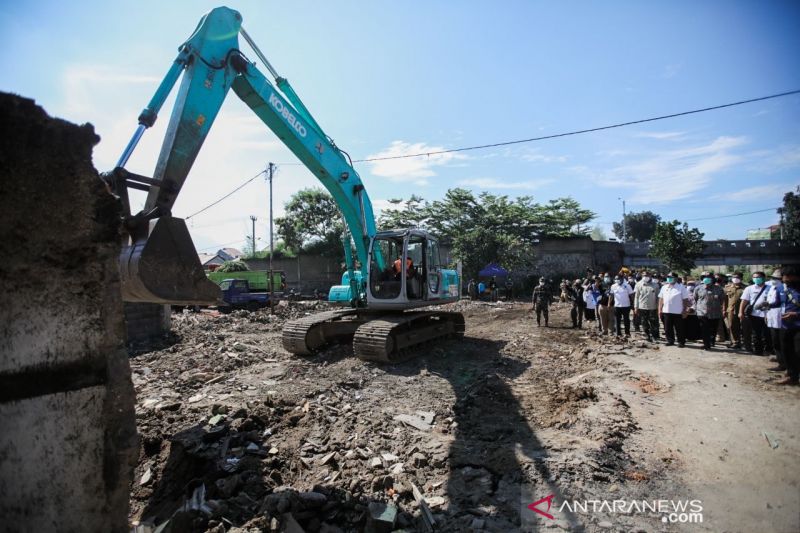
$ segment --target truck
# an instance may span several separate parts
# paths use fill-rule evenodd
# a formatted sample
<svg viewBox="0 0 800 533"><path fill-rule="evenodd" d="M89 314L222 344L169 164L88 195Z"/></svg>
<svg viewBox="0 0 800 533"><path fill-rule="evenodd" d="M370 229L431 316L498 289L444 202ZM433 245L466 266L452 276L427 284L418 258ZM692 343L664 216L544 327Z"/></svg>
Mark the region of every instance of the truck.
<svg viewBox="0 0 800 533"><path fill-rule="evenodd" d="M246 280L251 291L278 292L283 293L286 289L286 277L284 271L273 271L273 286L269 287L269 271L246 271L228 272L210 271L206 273L208 279L221 286L224 281L229 279Z"/></svg>
<svg viewBox="0 0 800 533"><path fill-rule="evenodd" d="M222 294L222 298L227 305L217 307L221 312L225 313L235 309L242 309L255 310L269 305L270 301L270 293L253 291L247 279L225 279L220 282L220 287Z"/></svg>

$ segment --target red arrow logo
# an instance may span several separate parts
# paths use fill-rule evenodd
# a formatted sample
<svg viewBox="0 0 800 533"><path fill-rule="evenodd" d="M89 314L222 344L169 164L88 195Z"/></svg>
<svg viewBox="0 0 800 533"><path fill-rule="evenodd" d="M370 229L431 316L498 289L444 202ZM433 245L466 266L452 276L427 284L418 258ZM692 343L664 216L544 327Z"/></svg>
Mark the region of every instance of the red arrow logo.
<svg viewBox="0 0 800 533"><path fill-rule="evenodd" d="M554 516L549 513L554 495L552 494L548 496L539 500L528 505L528 510L529 509L549 519L554 519ZM547 512L541 510L536 507L544 502L547 502Z"/></svg>

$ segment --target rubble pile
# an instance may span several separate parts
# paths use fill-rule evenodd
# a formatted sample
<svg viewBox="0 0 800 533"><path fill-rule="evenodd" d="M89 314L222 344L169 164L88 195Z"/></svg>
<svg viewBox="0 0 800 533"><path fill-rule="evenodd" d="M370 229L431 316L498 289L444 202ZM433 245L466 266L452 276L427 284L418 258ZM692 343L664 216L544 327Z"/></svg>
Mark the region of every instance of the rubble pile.
<svg viewBox="0 0 800 533"><path fill-rule="evenodd" d="M392 531L397 529L450 531L515 529L519 522L519 503L526 486L585 494L594 484L624 482L624 473L637 470L624 449L624 437L636 429L623 401L599 394L592 385L592 373L603 361L601 341L567 330L547 330L550 340L542 343L543 332L530 327L529 311L521 305L461 302L457 304L468 319L465 340L435 345L403 364L380 366L353 358L351 349L343 345L304 359L282 349L279 332L287 320L326 308L328 304L299 302L275 308L278 313L238 311L229 314L184 312L173 316L173 334L160 345L131 354L137 395L137 424L143 440L132 498L132 521L142 533L164 525L167 531Z"/></svg>

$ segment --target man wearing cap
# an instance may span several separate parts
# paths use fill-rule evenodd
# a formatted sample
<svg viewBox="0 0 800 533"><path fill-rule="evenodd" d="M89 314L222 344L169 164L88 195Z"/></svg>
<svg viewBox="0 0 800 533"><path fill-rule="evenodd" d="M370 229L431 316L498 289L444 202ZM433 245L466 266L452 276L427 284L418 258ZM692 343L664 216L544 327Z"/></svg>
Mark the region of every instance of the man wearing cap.
<svg viewBox="0 0 800 533"><path fill-rule="evenodd" d="M754 284L747 287L742 294L739 315L740 320L748 319L752 328L754 355L764 355L765 347L771 346L771 340L767 341L768 332L765 320L766 314L766 310L770 308L767 299L767 286L764 272L758 271L753 273L753 280Z"/></svg>
<svg viewBox="0 0 800 533"><path fill-rule="evenodd" d="M552 295L549 287L547 287L545 278L541 277L539 281L539 285L534 288L532 297L533 303L537 318L537 325L541 326L541 321L542 315L544 315L545 327L548 327L549 317L549 306L552 301Z"/></svg>
<svg viewBox="0 0 800 533"><path fill-rule="evenodd" d="M666 346L673 346L677 335L678 347L685 347L685 327L684 320L687 315L690 304L690 296L686 287L678 282L678 275L674 272L669 272L666 276L666 284L662 286L658 296L658 312L659 318L663 319L667 341Z"/></svg>
<svg viewBox="0 0 800 533"><path fill-rule="evenodd" d="M771 278L769 282L770 286L767 293L767 300L769 307L766 312L766 323L776 358L777 366L768 370L772 371L782 371L786 370L786 366L781 343L781 308L785 302L785 288L781 280L781 269L776 269L771 273Z"/></svg>
<svg viewBox="0 0 800 533"><path fill-rule="evenodd" d="M709 271L703 271L700 277L701 282L694 290L693 295L695 311L700 323L701 333L703 344L703 349L709 351L715 344L718 323L722 316L722 308L725 296L723 289L721 287L714 285L713 274Z"/></svg>
<svg viewBox="0 0 800 533"><path fill-rule="evenodd" d="M641 279L636 285L634 291L634 315L639 318L649 342L654 342L659 338L658 301L658 296L660 289L658 282L652 279L648 271L643 271Z"/></svg>
<svg viewBox="0 0 800 533"><path fill-rule="evenodd" d="M775 383L781 385L798 385L800 381L800 271L796 265L789 265L782 268L785 300L781 308L781 338L784 357L787 369L787 377Z"/></svg>
<svg viewBox="0 0 800 533"><path fill-rule="evenodd" d="M725 312L731 336L731 347L739 351L743 348L742 343L743 337L742 326L742 322L739 317L739 309L741 302L741 298L746 287L742 282L742 272L734 272L729 283L725 286L724 291L726 296L725 303Z"/></svg>

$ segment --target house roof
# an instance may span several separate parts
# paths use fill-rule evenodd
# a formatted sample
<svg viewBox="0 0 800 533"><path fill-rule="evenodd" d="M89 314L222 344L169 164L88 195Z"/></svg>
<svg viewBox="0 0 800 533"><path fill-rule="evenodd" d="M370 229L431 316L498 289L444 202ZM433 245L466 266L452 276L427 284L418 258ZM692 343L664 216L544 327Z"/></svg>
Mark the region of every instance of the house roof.
<svg viewBox="0 0 800 533"><path fill-rule="evenodd" d="M224 259L218 254L198 253L199 258L202 265L206 265L217 259L224 261Z"/></svg>
<svg viewBox="0 0 800 533"><path fill-rule="evenodd" d="M221 251L224 252L234 258L237 258L242 256L242 252L239 250L235 248L229 247L225 247L227 248L222 248Z"/></svg>

